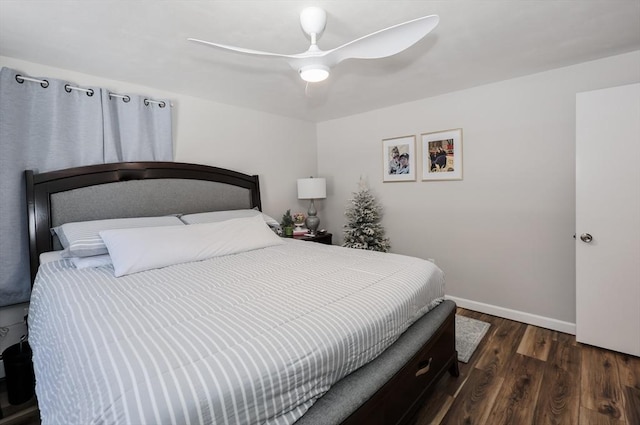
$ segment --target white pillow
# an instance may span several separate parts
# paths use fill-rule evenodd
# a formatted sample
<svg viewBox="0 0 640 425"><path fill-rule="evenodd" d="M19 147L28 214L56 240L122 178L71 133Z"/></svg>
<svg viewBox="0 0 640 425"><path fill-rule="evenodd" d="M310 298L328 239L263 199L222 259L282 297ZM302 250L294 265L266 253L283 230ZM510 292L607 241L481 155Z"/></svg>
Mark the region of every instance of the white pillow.
<svg viewBox="0 0 640 425"><path fill-rule="evenodd" d="M45 264L49 262L55 261L63 259L62 254L63 251L52 251L48 252L44 252L40 254L39 259L39 264L41 265Z"/></svg>
<svg viewBox="0 0 640 425"><path fill-rule="evenodd" d="M197 224L186 226L107 230L101 231L100 235L105 242L114 265L115 275L117 277L133 273L177 264L202 260L218 256L228 255L285 243L265 225L261 215L249 218L241 218L212 223Z"/></svg>
<svg viewBox="0 0 640 425"><path fill-rule="evenodd" d="M265 222L271 227L278 227L280 226L278 221L256 209L242 209L238 210L229 210L209 212L182 215L180 218L185 224L198 224L224 221L231 219L253 217L259 215L261 215Z"/></svg>
<svg viewBox="0 0 640 425"><path fill-rule="evenodd" d="M105 254L103 255L99 255L87 257L75 257L71 258L72 261L77 269L94 268L112 264L111 258L109 254Z"/></svg>
<svg viewBox="0 0 640 425"><path fill-rule="evenodd" d="M67 223L52 229L57 235L61 243L65 249L61 255L66 258L77 257L85 257L106 254L107 249L99 235L100 230L127 228L169 226L183 226L184 224L180 219L174 216L163 216L159 217L144 217L98 220Z"/></svg>

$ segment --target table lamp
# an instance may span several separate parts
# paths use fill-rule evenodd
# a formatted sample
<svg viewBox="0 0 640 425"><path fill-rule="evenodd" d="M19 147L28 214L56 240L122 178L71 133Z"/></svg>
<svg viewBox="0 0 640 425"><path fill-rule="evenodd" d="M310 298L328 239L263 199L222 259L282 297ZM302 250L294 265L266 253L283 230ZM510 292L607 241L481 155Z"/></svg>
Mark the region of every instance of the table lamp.
<svg viewBox="0 0 640 425"><path fill-rule="evenodd" d="M314 205L314 199L322 199L326 198L326 180L323 178L317 178L309 177L311 178L297 179L298 199L309 199L310 203L305 224L309 231L309 234L315 236L320 222L320 220L317 216L317 212Z"/></svg>

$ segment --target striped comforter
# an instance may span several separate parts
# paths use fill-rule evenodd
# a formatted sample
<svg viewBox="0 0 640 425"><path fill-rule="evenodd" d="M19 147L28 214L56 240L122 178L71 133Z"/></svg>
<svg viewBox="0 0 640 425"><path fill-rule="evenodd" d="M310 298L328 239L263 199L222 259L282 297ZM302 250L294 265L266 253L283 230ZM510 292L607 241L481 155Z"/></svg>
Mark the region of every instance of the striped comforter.
<svg viewBox="0 0 640 425"><path fill-rule="evenodd" d="M37 382L36 389L43 423L76 424L290 424L296 421L332 384L374 358L394 342L407 327L442 300L444 289L443 273L432 263L411 257L288 240L286 244L195 262L114 278L112 266L78 270L66 259L41 265L32 294L29 321Z"/></svg>

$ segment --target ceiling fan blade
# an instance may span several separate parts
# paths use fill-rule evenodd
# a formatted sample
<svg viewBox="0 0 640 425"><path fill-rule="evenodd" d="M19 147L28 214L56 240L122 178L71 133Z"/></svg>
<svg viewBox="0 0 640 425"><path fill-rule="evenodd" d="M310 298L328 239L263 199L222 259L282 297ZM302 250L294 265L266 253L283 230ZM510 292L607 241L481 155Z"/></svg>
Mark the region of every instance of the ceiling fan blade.
<svg viewBox="0 0 640 425"><path fill-rule="evenodd" d="M221 44L206 41L192 38L188 38L189 41L191 41L222 49L228 50L239 53L253 55L257 55L269 57L290 58L296 58L300 55L290 55L274 53L260 51Z"/></svg>
<svg viewBox="0 0 640 425"><path fill-rule="evenodd" d="M323 59L323 63L328 66L332 66L346 59L354 58L357 59L371 59L382 58L394 55L408 48L424 37L436 27L439 21L438 15L430 15L383 29L362 37L331 50L327 51Z"/></svg>
<svg viewBox="0 0 640 425"><path fill-rule="evenodd" d="M200 39L188 38L188 40L221 49L237 53L257 56L283 58L292 68L298 72L303 80L314 83L322 81L329 76L330 68L344 60L353 58L358 59L371 59L382 58L394 55L408 48L424 37L438 25L439 19L438 15L430 15L392 26L357 39L331 50L323 51L317 46L316 41L318 34L312 33L312 41L308 50L304 52L290 55L267 52L243 48L205 41ZM318 28L324 28L325 23L321 18L319 22L306 22L300 18L305 32L313 31L307 27Z"/></svg>

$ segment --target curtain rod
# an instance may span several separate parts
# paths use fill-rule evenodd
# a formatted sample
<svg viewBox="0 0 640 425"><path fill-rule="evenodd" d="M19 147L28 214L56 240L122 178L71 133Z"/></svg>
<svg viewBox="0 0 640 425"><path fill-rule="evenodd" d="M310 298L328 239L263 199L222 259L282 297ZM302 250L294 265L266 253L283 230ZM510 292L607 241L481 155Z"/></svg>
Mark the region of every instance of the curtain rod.
<svg viewBox="0 0 640 425"><path fill-rule="evenodd" d="M43 88L47 88L49 86L49 82L46 80L41 80L33 78L27 77L17 74L15 77L16 81L21 84L26 80L27 81L35 82L40 83L40 84Z"/></svg>
<svg viewBox="0 0 640 425"><path fill-rule="evenodd" d="M40 84L43 88L47 88L49 86L49 82L46 80L42 80L21 75L17 74L15 77L16 81L21 84L25 81L35 82ZM69 84L64 84L65 91L69 93L73 90L85 92L89 96L93 96L95 90L91 89L87 89L79 87L72 86ZM154 99L145 98L143 102L144 102L145 106L149 106L149 104L157 104L160 108L164 108L166 106L166 102L153 100ZM127 104L130 100L130 96L126 95L117 94L117 93L108 92L109 98L114 97L121 98ZM170 106L174 106L171 103Z"/></svg>

